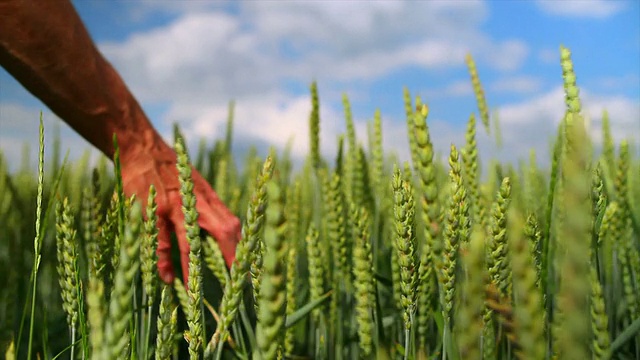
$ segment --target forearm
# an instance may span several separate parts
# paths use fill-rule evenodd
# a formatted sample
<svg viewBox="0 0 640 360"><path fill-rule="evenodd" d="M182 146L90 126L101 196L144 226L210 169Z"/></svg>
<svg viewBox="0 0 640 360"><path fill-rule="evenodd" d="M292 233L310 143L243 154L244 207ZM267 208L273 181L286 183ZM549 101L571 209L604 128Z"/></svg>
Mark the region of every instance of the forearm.
<svg viewBox="0 0 640 360"><path fill-rule="evenodd" d="M109 157L113 156L112 134L117 134L123 156L128 156L142 150L146 152L166 152L166 145L152 126L139 105L115 70L103 57L97 49L71 3L65 0L0 0L0 64L16 78L23 86L40 99L55 113L86 139Z"/></svg>

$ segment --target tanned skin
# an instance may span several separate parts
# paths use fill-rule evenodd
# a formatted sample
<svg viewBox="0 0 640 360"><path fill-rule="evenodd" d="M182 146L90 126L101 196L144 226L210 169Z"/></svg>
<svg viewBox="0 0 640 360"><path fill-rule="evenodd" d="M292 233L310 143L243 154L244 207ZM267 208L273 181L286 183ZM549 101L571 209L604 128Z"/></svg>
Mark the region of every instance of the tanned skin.
<svg viewBox="0 0 640 360"><path fill-rule="evenodd" d="M116 71L98 50L70 1L66 0L0 0L0 64L29 91L44 102L51 110L109 158L113 158L114 150L112 139L115 132L119 143L124 189L128 196L134 194L145 203L151 183L156 187L158 208L158 267L161 279L169 284L176 276L172 264L170 234L176 232L180 250L183 275L188 274L188 255L189 249L183 222L175 153L153 127L139 104ZM218 241L228 267L234 261L236 245L240 238L240 222L225 206L203 177L194 168L192 174L200 227L209 232Z"/></svg>

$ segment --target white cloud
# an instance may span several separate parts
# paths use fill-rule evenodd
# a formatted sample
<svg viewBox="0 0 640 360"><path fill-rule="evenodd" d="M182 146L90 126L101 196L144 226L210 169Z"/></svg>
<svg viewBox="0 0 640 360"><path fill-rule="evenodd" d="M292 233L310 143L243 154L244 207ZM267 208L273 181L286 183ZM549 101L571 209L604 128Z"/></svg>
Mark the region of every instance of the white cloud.
<svg viewBox="0 0 640 360"><path fill-rule="evenodd" d="M205 8L200 11L185 11L172 24L149 31L138 33L121 43L105 43L100 46L107 58L111 60L142 101L184 101L200 103L225 102L232 98L269 95L285 81L309 82L313 78L325 83L332 81L371 80L408 65L430 69L464 67L464 54L471 52L479 60L496 69L509 71L520 67L529 52L526 44L515 40L495 41L478 29L487 18L487 6L481 1L447 2L380 2L365 3L359 2L248 2L239 4L238 13L232 13L216 8Z"/></svg>
<svg viewBox="0 0 640 360"><path fill-rule="evenodd" d="M488 42L485 46L485 50L479 51L480 58L486 61L491 66L496 69L508 71L514 71L521 67L521 66L529 54L529 48L523 41L515 40L509 40L499 43Z"/></svg>
<svg viewBox="0 0 640 360"><path fill-rule="evenodd" d="M263 2L250 1L241 3L231 12L219 7L186 6L179 11L175 21L166 26L135 34L123 42L102 43L99 47L120 72L141 102L166 103L169 109L160 123L179 123L188 136L216 137L222 134L229 99L236 99L236 121L235 134L238 141L255 142L284 146L291 133L296 133L292 152L306 155L309 96L288 93L283 83L309 84L314 78L320 84L322 97L334 99L345 88L344 84L355 81L371 81L408 66L418 67L433 71L456 68L465 70L464 55L470 51L477 61L500 72L509 72L521 66L529 52L527 45L517 40L494 40L479 29L488 16L488 8L483 1L376 2L364 3L358 1L330 2ZM323 138L334 139L343 121L341 115L333 117L331 106L323 108ZM142 14L173 10L144 1L139 6ZM470 94L469 81L453 85L447 91L453 95ZM327 144L324 148L336 148Z"/></svg>
<svg viewBox="0 0 640 360"><path fill-rule="evenodd" d="M472 94L473 94L473 90L471 80L467 78L463 80L458 80L451 82L441 89L427 89L424 91L425 95L429 98L456 97L466 96Z"/></svg>
<svg viewBox="0 0 640 360"><path fill-rule="evenodd" d="M522 102L502 105L499 109L500 122L504 141L504 147L509 150L509 156L513 159L521 158L525 159L530 149L536 149L539 158L545 159L549 157L548 147L549 141L554 137L565 110L564 99L564 92L562 87L557 87L541 95ZM601 122L602 112L606 109L609 113L613 138L617 142L627 138L637 143L640 138L640 105L635 101L626 97L614 96L604 96L586 91L582 91L580 95L582 100L584 114L589 122L590 133L595 144L601 144Z"/></svg>
<svg viewBox="0 0 640 360"><path fill-rule="evenodd" d="M602 90L613 91L637 87L640 82L640 77L636 74L627 74L622 76L609 76L600 78L595 80L598 89Z"/></svg>
<svg viewBox="0 0 640 360"><path fill-rule="evenodd" d="M279 103L266 100L256 99L246 102L237 103L234 115L234 143L239 144L267 144L281 150L285 147L288 141L293 138L292 149L292 156L301 157L308 152L308 120L311 108L310 98L307 96L283 100ZM193 140L198 137L210 139L224 137L227 113L227 105L222 106L212 106L203 110L190 121L182 123L185 135ZM329 108L321 107L321 138L326 141L321 145L325 149L335 149L335 137L341 116L333 112Z"/></svg>
<svg viewBox="0 0 640 360"><path fill-rule="evenodd" d="M40 109L22 106L14 103L0 102L0 151L8 161L11 171L16 170L22 157L23 150L26 146L29 150L30 163L33 169L37 166L37 157L39 145L39 127ZM45 156L47 160L52 155L53 142L57 130L60 135L60 148L62 157L69 150L69 160L78 160L86 150L93 149L88 142L78 135L57 117L45 108L42 112L45 135ZM92 150L92 164L95 162L100 153Z"/></svg>
<svg viewBox="0 0 640 360"><path fill-rule="evenodd" d="M542 83L540 79L532 76L512 76L504 78L494 81L489 87L490 90L495 93L499 92L518 93L531 93L536 91L540 89Z"/></svg>
<svg viewBox="0 0 640 360"><path fill-rule="evenodd" d="M127 13L130 19L135 22L141 21L159 15L179 15L189 13L196 13L221 8L231 2L228 0L206 1L168 1L146 0L136 0L138 1L124 2L122 5L126 6L128 10Z"/></svg>
<svg viewBox="0 0 640 360"><path fill-rule="evenodd" d="M542 63L547 64L559 64L560 62L560 53L558 49L543 49L538 52L538 58Z"/></svg>
<svg viewBox="0 0 640 360"><path fill-rule="evenodd" d="M546 13L553 15L572 17L595 18L606 18L616 14L624 9L626 5L623 1L603 0L564 0L560 1L554 0L538 0L536 2L539 8Z"/></svg>

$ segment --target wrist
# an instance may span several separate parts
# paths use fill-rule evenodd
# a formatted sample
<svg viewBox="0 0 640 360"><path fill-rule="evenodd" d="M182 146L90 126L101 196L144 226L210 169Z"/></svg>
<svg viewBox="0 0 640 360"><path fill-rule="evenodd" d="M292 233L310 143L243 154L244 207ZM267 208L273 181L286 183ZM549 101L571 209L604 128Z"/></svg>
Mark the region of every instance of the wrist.
<svg viewBox="0 0 640 360"><path fill-rule="evenodd" d="M145 162L149 165L160 163L174 163L176 160L176 155L172 148L157 134L153 128L140 132L131 132L118 135L116 132L120 154L120 159L122 164L136 164L136 166L144 166Z"/></svg>
<svg viewBox="0 0 640 360"><path fill-rule="evenodd" d="M111 133L115 134L120 152L120 159L123 164L129 163L133 160L138 165L142 165L137 158L143 157L152 160L163 162L170 162L175 161L175 154L171 148L162 138L152 125L138 103L134 99L130 98L125 105L120 107L119 112L114 119L118 119L110 123L114 126Z"/></svg>

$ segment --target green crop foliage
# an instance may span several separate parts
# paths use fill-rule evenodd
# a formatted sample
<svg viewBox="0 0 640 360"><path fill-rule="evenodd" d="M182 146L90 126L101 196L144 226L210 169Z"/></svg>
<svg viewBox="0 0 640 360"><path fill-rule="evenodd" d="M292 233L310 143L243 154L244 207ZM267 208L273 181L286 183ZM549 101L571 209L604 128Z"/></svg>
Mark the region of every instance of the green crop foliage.
<svg viewBox="0 0 640 360"><path fill-rule="evenodd" d="M429 106L406 89L397 96L403 105L411 163L401 162L391 150L382 147L383 120L379 111L372 109L367 138L358 137L348 97L343 97L346 131L338 136L336 159L324 159L320 150L320 98L317 84L311 84L310 149L301 167L294 166L290 148L261 155L253 146L243 158L232 152L234 102L230 103L226 133L215 142L201 141L193 154L194 164L242 222L242 234L231 269L227 269L215 239L199 231L188 153L179 127L175 128L182 209L190 247L188 283L160 284L156 267L157 228L155 188L144 199L124 198L117 152L113 172L104 157L91 170L86 156L72 164L60 159L60 139L53 136L53 158L44 160L44 130L41 126L38 170L29 170L27 160L17 172L9 172L5 155L0 155L0 294L0 355L8 359L185 359L617 359L640 358L640 161L632 140L614 142L608 113L603 113L603 149L593 146L582 116L583 105L569 49L560 48L566 112L555 135L549 160L533 152L517 166L488 159L476 142L477 122L486 128L497 126L497 115L490 118L476 63L466 57L480 113L469 117L464 144L452 144L447 154L437 154L431 139L439 136L428 122ZM497 128L489 134L499 143Z"/></svg>

